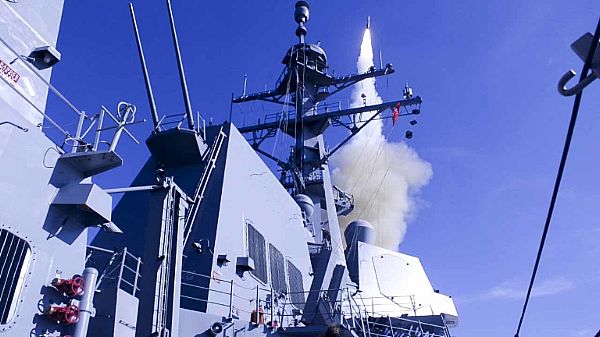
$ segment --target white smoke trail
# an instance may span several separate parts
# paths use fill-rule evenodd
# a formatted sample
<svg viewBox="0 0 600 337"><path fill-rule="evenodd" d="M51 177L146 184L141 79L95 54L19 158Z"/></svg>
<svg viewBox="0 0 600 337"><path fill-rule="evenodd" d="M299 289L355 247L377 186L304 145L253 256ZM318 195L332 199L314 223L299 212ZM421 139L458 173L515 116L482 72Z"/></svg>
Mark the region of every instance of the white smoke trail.
<svg viewBox="0 0 600 337"><path fill-rule="evenodd" d="M395 143L389 142L383 132L383 122L375 119L343 147L333 159L333 182L345 191L353 194L355 199L355 209L350 215L339 218L342 232L349 222L358 219L366 220L374 226L377 233L376 245L396 251L405 234L408 219L415 211L415 203L412 197L429 181L432 175L431 165L419 157L415 151L403 142ZM351 105L354 107L373 104L382 103L375 86L375 78L360 81L353 89ZM364 34L357 66L359 72L364 72L374 65L370 31L367 29ZM373 113L363 113L362 120L368 119Z"/></svg>

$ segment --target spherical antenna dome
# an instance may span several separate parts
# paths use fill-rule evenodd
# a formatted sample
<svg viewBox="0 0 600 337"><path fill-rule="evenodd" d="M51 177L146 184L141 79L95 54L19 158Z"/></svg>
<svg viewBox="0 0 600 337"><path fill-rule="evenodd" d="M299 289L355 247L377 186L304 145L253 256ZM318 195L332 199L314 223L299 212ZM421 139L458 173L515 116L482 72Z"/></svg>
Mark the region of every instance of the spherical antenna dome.
<svg viewBox="0 0 600 337"><path fill-rule="evenodd" d="M305 213L306 217L311 217L314 212L314 204L310 197L304 194L297 194L293 197L296 202L302 211Z"/></svg>
<svg viewBox="0 0 600 337"><path fill-rule="evenodd" d="M374 227L368 222L360 219L350 222L344 231L344 235L346 240L346 244L350 245L356 242L362 242L370 244L375 244L376 234Z"/></svg>

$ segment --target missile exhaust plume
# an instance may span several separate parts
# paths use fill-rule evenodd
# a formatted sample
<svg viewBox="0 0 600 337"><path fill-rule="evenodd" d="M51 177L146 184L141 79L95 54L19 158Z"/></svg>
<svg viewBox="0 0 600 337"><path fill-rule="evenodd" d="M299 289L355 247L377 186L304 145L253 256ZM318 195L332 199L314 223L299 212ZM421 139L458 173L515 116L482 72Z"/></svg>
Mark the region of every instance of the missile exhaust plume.
<svg viewBox="0 0 600 337"><path fill-rule="evenodd" d="M415 195L423 186L427 185L432 175L431 165L419 157L416 151L403 142L390 142L384 135L383 120L374 120L345 145L332 159L334 183L342 189L354 195L355 209L347 216L339 218L342 231L353 220L362 219L371 223L376 229L376 245L396 251L405 234L408 219L416 213ZM374 77L358 82L353 88L351 103L352 107L382 103L376 88ZM370 29L366 29L363 38L357 66L359 72L364 72L374 65ZM363 113L362 120L368 119L373 113Z"/></svg>

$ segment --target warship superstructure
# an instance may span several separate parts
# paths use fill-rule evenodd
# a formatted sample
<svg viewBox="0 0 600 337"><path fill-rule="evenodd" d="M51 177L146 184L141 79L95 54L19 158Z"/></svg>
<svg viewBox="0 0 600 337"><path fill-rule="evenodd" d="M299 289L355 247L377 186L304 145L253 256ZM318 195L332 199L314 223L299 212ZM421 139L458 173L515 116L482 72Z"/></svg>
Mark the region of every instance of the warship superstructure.
<svg viewBox="0 0 600 337"><path fill-rule="evenodd" d="M407 89L402 99L345 109L325 102L328 97L363 80L395 73L392 64L345 76L332 76L325 51L319 45L305 42L310 4L298 0L294 13L298 42L287 50L282 61L284 69L274 89L233 98L233 105L257 100L290 105L289 111L240 128L229 122L204 127L192 112L170 1L167 5L187 112L159 117L132 4L130 10L149 102L153 131L145 142L151 154L129 187L111 188L94 184L94 176L123 165L117 150L121 137L136 138L128 128L142 121L134 103L122 102L115 108L101 107L99 114L89 115L79 110L49 82L52 66L61 60L56 45L63 1L35 1L21 7L9 1L0 2L0 67L0 160L3 164L0 173L0 336L119 336L315 336L327 333L348 336L450 336L449 328L457 324L458 314L451 298L433 289L418 258L375 246L373 226L363 220L354 221L341 233L338 218L353 211L353 196L332 184L328 158L373 120L419 114L422 100ZM77 127L70 131L44 112L48 92L56 95L74 114ZM280 131L294 142L288 158L278 158L261 148L262 143ZM324 132L333 126L344 126L350 131L347 139L331 150L326 146ZM88 243L88 231L98 228L100 232ZM277 176L264 160L272 161L278 168ZM112 201L118 195L122 196L113 210Z"/></svg>

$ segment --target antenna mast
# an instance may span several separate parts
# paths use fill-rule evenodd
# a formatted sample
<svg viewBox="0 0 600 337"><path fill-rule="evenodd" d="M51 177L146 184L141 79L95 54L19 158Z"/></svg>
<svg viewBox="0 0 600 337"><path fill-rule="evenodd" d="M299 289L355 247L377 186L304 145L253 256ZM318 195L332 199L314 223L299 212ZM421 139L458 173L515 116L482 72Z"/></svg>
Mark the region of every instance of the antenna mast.
<svg viewBox="0 0 600 337"><path fill-rule="evenodd" d="M134 8L132 3L130 3L130 10L132 21L133 26L136 37L138 52L140 60L145 81L146 90L151 111L152 118L155 130L159 127L159 120L156 106L153 93L146 64L143 50L139 33L135 15Z"/></svg>
<svg viewBox="0 0 600 337"><path fill-rule="evenodd" d="M175 49L178 66L183 94L184 101L186 110L186 116L188 121L188 125L191 130L195 129L194 122L187 84L184 71L178 40L174 20L170 0L167 0L167 5L169 14L171 30Z"/></svg>
<svg viewBox="0 0 600 337"><path fill-rule="evenodd" d="M304 132L302 122L304 115L305 86L304 82L305 78L300 72L297 60L293 63L294 65L293 70L295 73L297 85L296 86L296 121L294 128L296 132L295 147L295 159L297 168L301 171L304 163ZM305 25L309 18L309 4L305 1L297 1L295 7L294 17L298 26L295 32L299 39L299 48L289 56L298 58L301 54L304 58L306 52L304 48L305 42L305 36L307 32ZM299 185L299 192L302 193L303 186ZM306 69L302 68L302 72L304 73Z"/></svg>

